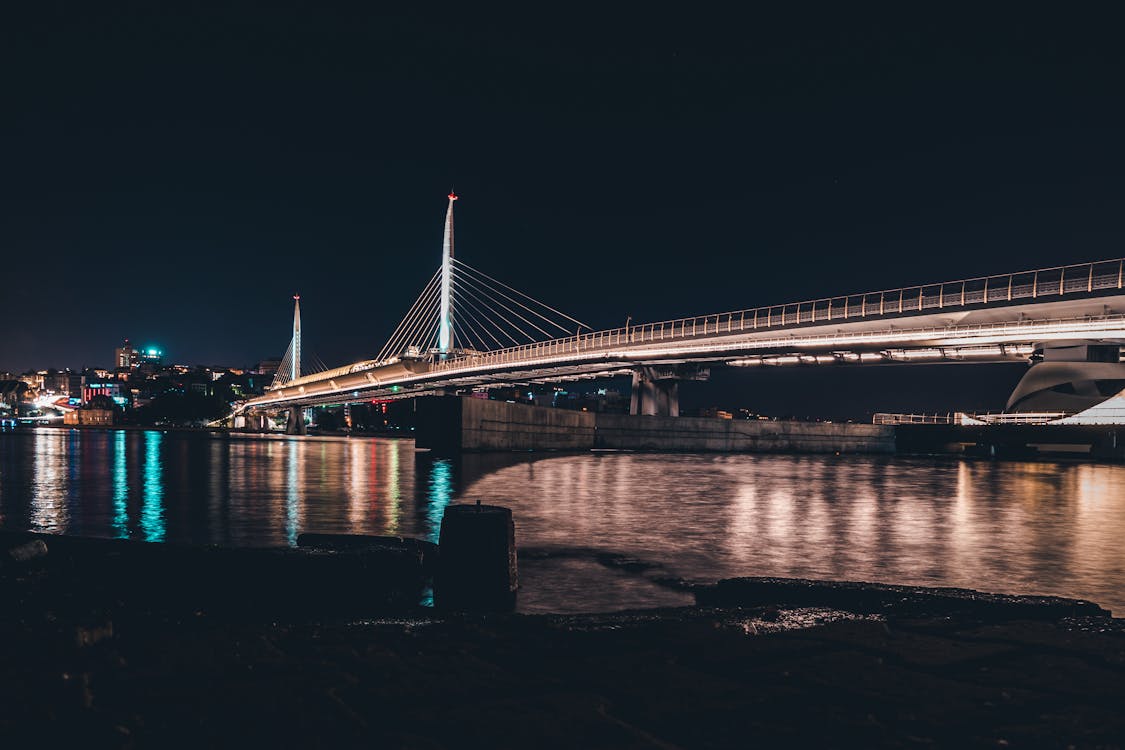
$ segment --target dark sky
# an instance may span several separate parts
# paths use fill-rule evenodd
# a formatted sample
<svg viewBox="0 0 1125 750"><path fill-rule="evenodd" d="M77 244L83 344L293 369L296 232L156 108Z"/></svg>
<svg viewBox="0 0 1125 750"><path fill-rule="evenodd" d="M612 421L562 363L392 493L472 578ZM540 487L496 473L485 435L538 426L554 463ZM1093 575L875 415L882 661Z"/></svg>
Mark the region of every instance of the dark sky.
<svg viewBox="0 0 1125 750"><path fill-rule="evenodd" d="M170 3L41 3L0 19L0 274L0 370L108 364L121 337L162 345L176 362L239 365L282 353L288 341L292 292L302 293L306 348L333 365L375 354L439 262L444 195L456 185L458 255L475 266L598 327L828 295L1124 255L1125 166L1122 45L1115 20L1072 10L1063 15L951 13L934 4L860 15L839 5L775 14L744 11L737 16L684 4L672 13L542 3L492 17L476 4L327 9L323 3L193 9Z"/></svg>

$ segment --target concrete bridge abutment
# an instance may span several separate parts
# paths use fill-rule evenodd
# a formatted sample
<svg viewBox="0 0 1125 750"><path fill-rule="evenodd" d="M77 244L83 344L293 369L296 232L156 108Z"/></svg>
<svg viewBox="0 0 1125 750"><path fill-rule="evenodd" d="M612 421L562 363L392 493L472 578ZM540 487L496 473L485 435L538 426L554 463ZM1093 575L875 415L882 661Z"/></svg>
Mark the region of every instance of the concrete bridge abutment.
<svg viewBox="0 0 1125 750"><path fill-rule="evenodd" d="M893 426L862 424L801 422L612 414L601 414L463 397L448 396L419 398L415 432L416 446L447 457L466 452L515 451L586 451L595 449L682 452L894 453L895 442Z"/></svg>
<svg viewBox="0 0 1125 750"><path fill-rule="evenodd" d="M307 434L307 426L304 419L303 407L290 407L287 411L288 416L286 424L286 435L300 435L302 436Z"/></svg>
<svg viewBox="0 0 1125 750"><path fill-rule="evenodd" d="M671 366L642 366L633 371L631 391L630 414L636 416L640 415L674 417L679 417L679 382L687 380L709 380L709 369L690 365L673 365Z"/></svg>

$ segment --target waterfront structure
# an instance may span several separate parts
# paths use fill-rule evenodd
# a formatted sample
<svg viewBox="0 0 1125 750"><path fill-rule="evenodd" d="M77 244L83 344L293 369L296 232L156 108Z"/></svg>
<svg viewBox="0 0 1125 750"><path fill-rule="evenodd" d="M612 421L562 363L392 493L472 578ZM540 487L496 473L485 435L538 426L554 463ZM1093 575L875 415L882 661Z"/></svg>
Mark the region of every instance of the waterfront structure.
<svg viewBox="0 0 1125 750"><path fill-rule="evenodd" d="M63 412L63 424L68 425L99 426L112 426L116 420L116 411L112 409L90 408L80 408Z"/></svg>
<svg viewBox="0 0 1125 750"><path fill-rule="evenodd" d="M628 374L633 378L632 414L678 415L678 382L706 378L710 367L721 365L749 367L967 362L1069 362L1067 379L1050 381L1044 388L1059 391L1088 380L1104 390L1125 377L1120 351L1125 338L1125 261L1119 259L1032 270L717 313L597 331L471 267L453 255L453 204L457 196L449 195L441 265L376 358L276 383L270 392L242 404L240 409L301 407L451 392L521 383L548 383ZM1018 394L1039 392L1036 364L1013 396L1012 408L1020 408ZM1025 402L1037 409L1043 398Z"/></svg>

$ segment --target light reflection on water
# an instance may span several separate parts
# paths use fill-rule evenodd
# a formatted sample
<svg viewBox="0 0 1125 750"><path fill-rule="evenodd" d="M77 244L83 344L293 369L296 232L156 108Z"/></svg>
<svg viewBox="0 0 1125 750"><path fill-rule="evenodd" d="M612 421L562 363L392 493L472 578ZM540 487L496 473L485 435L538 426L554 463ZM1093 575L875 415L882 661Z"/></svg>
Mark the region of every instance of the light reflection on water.
<svg viewBox="0 0 1125 750"><path fill-rule="evenodd" d="M127 502L129 494L127 471L126 432L117 432L114 437L113 460L113 520L112 524L114 532L112 536L116 538L128 538L128 525Z"/></svg>
<svg viewBox="0 0 1125 750"><path fill-rule="evenodd" d="M164 495L163 470L161 452L162 432L148 431L145 435L145 445L143 497L140 521L144 540L151 542L164 542L165 533L163 499Z"/></svg>
<svg viewBox="0 0 1125 750"><path fill-rule="evenodd" d="M300 531L402 534L436 541L444 506L454 501L505 504L513 508L521 551L522 607L527 610L608 609L679 601L641 576L597 563L596 554L613 553L656 565L657 572L703 582L736 575L771 575L962 586L996 591L1050 593L1088 598L1125 611L1125 465L1020 463L850 456L593 454L532 457L526 455L470 456L460 461L428 458L405 440L231 437L157 432L85 432L43 429L0 434L0 519L5 527L162 541L256 546L293 544Z"/></svg>

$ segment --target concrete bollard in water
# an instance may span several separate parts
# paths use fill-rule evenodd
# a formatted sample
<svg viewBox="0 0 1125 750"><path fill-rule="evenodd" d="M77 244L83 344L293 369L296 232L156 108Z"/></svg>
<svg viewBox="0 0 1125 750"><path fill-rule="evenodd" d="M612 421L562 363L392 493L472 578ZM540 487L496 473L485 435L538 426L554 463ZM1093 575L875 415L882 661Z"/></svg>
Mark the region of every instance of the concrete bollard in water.
<svg viewBox="0 0 1125 750"><path fill-rule="evenodd" d="M435 605L440 609L470 611L505 611L513 608L518 584L514 524L510 508L482 504L454 505L445 508L439 538L439 565L434 581Z"/></svg>

